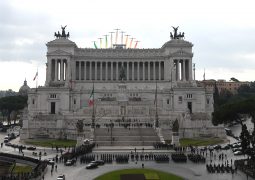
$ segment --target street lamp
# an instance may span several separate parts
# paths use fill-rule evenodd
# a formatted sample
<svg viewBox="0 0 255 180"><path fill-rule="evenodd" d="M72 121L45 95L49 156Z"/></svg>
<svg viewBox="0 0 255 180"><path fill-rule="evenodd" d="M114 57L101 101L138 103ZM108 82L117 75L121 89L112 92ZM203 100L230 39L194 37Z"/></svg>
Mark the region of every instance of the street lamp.
<svg viewBox="0 0 255 180"><path fill-rule="evenodd" d="M173 70L176 71L176 64L173 64L173 65L170 70L171 72L171 87L172 95L171 99L172 101L171 100L172 104L172 111L174 111L174 98L173 85Z"/></svg>
<svg viewBox="0 0 255 180"><path fill-rule="evenodd" d="M110 126L111 140L111 146L113 142L112 132L113 124L111 119L110 122Z"/></svg>

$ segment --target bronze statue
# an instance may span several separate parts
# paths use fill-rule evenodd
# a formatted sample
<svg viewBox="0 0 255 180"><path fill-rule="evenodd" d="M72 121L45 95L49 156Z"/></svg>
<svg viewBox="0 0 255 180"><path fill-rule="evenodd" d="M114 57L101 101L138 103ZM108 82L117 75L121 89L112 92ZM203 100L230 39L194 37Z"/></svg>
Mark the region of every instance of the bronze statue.
<svg viewBox="0 0 255 180"><path fill-rule="evenodd" d="M176 119L173 124L172 129L173 132L178 132L179 130L179 124L177 119Z"/></svg>
<svg viewBox="0 0 255 180"><path fill-rule="evenodd" d="M54 35L57 39L58 37L58 35L55 31Z"/></svg>
<svg viewBox="0 0 255 180"><path fill-rule="evenodd" d="M57 39L62 37L63 38L69 38L70 36L69 31L66 35L65 29L67 26L68 25L64 26L65 27L61 26L62 32L62 33L61 35L59 31L56 33L55 31L54 35Z"/></svg>
<svg viewBox="0 0 255 180"><path fill-rule="evenodd" d="M174 33L173 35L171 31L170 34L170 38L173 39L183 39L184 37L184 32L181 33L180 31L178 34L178 30L179 26L177 27L173 27L172 25L173 31L174 29Z"/></svg>
<svg viewBox="0 0 255 180"><path fill-rule="evenodd" d="M62 37L66 37L65 29L67 26L67 25L63 27L61 25L62 33Z"/></svg>
<svg viewBox="0 0 255 180"><path fill-rule="evenodd" d="M124 67L122 66L120 70L120 76L119 74L120 80L122 80L126 77Z"/></svg>
<svg viewBox="0 0 255 180"><path fill-rule="evenodd" d="M173 39L174 38L172 32L170 32L170 38Z"/></svg>
<svg viewBox="0 0 255 180"><path fill-rule="evenodd" d="M78 133L82 133L83 131L83 127L84 123L83 125L83 120L78 120L76 124L77 131Z"/></svg>
<svg viewBox="0 0 255 180"><path fill-rule="evenodd" d="M177 33L179 26L177 27L173 27L172 25L172 27L174 30L174 38L177 38Z"/></svg>

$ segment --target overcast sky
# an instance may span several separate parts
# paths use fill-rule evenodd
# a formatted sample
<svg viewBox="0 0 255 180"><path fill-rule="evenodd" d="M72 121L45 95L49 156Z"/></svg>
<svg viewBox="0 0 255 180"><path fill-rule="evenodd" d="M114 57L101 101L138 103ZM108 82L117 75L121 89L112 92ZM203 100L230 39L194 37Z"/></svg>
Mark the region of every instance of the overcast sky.
<svg viewBox="0 0 255 180"><path fill-rule="evenodd" d="M210 1L206 0L184 0L180 1L160 0L154 1L146 0L130 0L126 1L116 0L74 0L70 1L58 0L45 0L41 1L31 0L0 0L0 90L13 89L17 92L26 77L29 87L35 87L36 83L32 80L38 68L39 73L38 80L38 85L44 85L45 78L46 48L45 44L54 39L53 35L55 31L61 31L61 25L67 25L66 31L70 32L70 40L74 41L78 47L89 47L93 48L93 41L112 31L117 27L139 40L138 48L160 48L163 44L169 40L169 33L172 29L171 26L179 26L179 31L185 32L185 39L194 44L193 51L194 55L192 63L196 63L196 79L203 79L204 68L205 69L206 79L224 79L229 80L232 76L243 81L255 81L255 71L255 0L247 0L216 0Z"/></svg>

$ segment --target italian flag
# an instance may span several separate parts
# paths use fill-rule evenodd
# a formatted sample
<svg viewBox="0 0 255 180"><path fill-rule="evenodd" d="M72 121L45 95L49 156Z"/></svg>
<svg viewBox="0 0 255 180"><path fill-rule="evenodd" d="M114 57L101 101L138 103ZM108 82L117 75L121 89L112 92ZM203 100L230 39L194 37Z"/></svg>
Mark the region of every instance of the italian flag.
<svg viewBox="0 0 255 180"><path fill-rule="evenodd" d="M38 75L38 71L37 71L33 79L33 81L35 81Z"/></svg>
<svg viewBox="0 0 255 180"><path fill-rule="evenodd" d="M94 40L94 46L96 50L97 48L97 46L95 41Z"/></svg>
<svg viewBox="0 0 255 180"><path fill-rule="evenodd" d="M92 91L90 95L89 101L88 105L89 103L89 107L93 106L94 102L94 84L93 87Z"/></svg>

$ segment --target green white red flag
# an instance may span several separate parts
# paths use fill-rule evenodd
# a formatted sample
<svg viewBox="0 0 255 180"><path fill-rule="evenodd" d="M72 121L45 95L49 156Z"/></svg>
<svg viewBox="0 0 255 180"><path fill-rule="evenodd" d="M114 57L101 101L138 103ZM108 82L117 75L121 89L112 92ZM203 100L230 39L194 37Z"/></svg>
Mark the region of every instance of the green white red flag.
<svg viewBox="0 0 255 180"><path fill-rule="evenodd" d="M94 102L94 85L93 83L93 88L89 98L89 104L88 102L89 106L89 107L93 106Z"/></svg>
<svg viewBox="0 0 255 180"><path fill-rule="evenodd" d="M38 71L37 71L33 79L34 82L35 80L38 76Z"/></svg>

